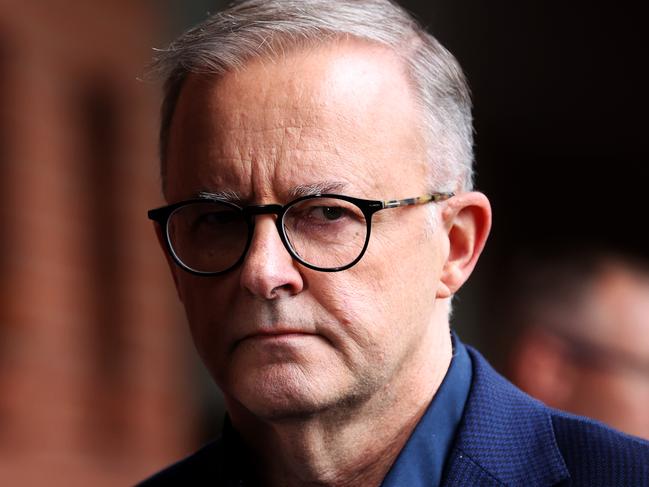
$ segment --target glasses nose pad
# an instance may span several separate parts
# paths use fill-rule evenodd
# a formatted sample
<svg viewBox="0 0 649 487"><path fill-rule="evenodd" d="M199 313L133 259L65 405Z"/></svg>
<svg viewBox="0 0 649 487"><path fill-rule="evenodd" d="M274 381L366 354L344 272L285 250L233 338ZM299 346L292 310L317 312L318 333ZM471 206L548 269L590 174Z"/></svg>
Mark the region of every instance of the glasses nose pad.
<svg viewBox="0 0 649 487"><path fill-rule="evenodd" d="M262 207L248 207L254 210L245 217L249 220L250 236L250 240L246 254L250 254L250 250L255 244L255 237L258 233L259 224L258 217L267 215L275 218L275 226L277 233L277 237L281 243L283 250L287 252L292 259L293 255L292 249L288 248L290 245L286 239L286 234L282 228L282 222L280 216L281 206L275 205L266 205Z"/></svg>
<svg viewBox="0 0 649 487"><path fill-rule="evenodd" d="M290 255L295 259L301 261L303 257L297 250L299 246L296 246L292 236L294 232L292 230L294 223L292 225L292 217L294 217L291 212L292 208L289 208L287 212L282 215L282 218L278 218L277 223L277 228L281 239Z"/></svg>
<svg viewBox="0 0 649 487"><path fill-rule="evenodd" d="M287 248L287 250L292 257L297 254L294 244L291 240L290 233L285 230L282 223L278 219L278 224L277 226L280 237Z"/></svg>

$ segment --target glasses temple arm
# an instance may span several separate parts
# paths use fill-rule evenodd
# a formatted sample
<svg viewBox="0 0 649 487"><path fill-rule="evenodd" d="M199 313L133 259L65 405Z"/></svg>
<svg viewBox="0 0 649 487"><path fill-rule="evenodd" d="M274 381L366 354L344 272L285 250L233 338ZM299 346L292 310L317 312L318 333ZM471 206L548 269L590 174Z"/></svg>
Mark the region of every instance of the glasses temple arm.
<svg viewBox="0 0 649 487"><path fill-rule="evenodd" d="M437 202L444 201L454 196L456 194L452 192L445 193L439 192L412 198L408 198L399 200L386 200L382 202L384 208L392 208L404 206L424 204L430 202Z"/></svg>

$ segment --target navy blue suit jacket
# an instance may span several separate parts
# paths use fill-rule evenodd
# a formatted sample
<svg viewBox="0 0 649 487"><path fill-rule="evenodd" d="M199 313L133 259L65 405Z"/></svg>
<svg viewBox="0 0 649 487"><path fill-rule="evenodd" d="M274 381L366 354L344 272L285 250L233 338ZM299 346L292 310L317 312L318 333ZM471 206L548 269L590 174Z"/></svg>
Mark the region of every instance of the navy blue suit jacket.
<svg viewBox="0 0 649 487"><path fill-rule="evenodd" d="M441 485L445 487L458 486L482 487L495 486L520 486L649 487L649 442L620 433L594 421L553 410L526 395L493 370L479 353L468 346L473 365L472 384L462 420L445 467ZM220 441L216 441L144 482L142 486L169 485L205 485L222 486L239 485L229 474L232 460Z"/></svg>
<svg viewBox="0 0 649 487"><path fill-rule="evenodd" d="M473 384L451 454L447 461L442 486L582 486L587 487L622 486L649 487L649 442L620 433L594 421L553 410L526 395L493 370L480 354L468 346L473 364Z"/></svg>

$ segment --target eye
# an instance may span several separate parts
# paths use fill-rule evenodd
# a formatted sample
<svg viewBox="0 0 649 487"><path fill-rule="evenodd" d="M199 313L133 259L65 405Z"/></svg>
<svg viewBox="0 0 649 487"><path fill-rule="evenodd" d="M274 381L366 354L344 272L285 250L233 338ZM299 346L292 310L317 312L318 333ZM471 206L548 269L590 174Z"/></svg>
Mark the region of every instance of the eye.
<svg viewBox="0 0 649 487"><path fill-rule="evenodd" d="M186 206L174 213L173 218L173 222L190 232L221 232L228 231L234 227L238 227L242 221L242 217L240 213L230 208L213 203L199 203Z"/></svg>
<svg viewBox="0 0 649 487"><path fill-rule="evenodd" d="M238 214L232 211L214 211L205 213L200 216L196 224L215 225L225 225L230 224L238 220Z"/></svg>
<svg viewBox="0 0 649 487"><path fill-rule="evenodd" d="M314 224L344 223L346 223L353 219L356 219L355 211L343 205L333 204L315 204L302 210L300 218L305 221L309 221Z"/></svg>
<svg viewBox="0 0 649 487"><path fill-rule="evenodd" d="M313 209L316 217L321 215L324 219L332 221L339 219L345 216L346 211L344 208L336 206L318 207Z"/></svg>
<svg viewBox="0 0 649 487"><path fill-rule="evenodd" d="M343 227L360 223L364 225L365 223L364 217L359 208L346 201L333 198L314 198L299 202L290 208L286 214L284 220L284 224L289 227L306 230L308 228L315 230L322 231L326 228L332 231L340 231Z"/></svg>

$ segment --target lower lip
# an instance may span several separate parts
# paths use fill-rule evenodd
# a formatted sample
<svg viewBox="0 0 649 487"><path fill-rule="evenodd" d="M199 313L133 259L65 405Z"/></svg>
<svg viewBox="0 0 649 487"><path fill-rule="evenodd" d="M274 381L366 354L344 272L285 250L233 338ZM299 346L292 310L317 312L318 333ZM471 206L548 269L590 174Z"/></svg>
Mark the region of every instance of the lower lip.
<svg viewBox="0 0 649 487"><path fill-rule="evenodd" d="M253 347L272 347L289 348L300 347L316 335L311 334L299 333L284 333L282 334L264 334L254 335L246 338L239 344L246 344Z"/></svg>
<svg viewBox="0 0 649 487"><path fill-rule="evenodd" d="M246 340L258 341L265 342L278 342L291 341L304 338L314 336L310 334L300 333L284 333L282 334L262 334L250 336Z"/></svg>

